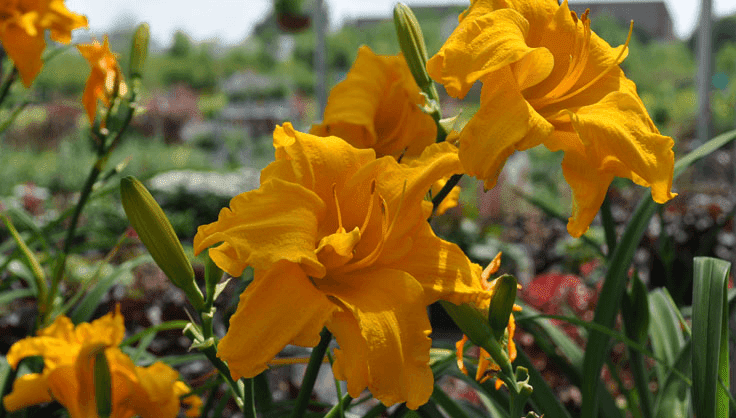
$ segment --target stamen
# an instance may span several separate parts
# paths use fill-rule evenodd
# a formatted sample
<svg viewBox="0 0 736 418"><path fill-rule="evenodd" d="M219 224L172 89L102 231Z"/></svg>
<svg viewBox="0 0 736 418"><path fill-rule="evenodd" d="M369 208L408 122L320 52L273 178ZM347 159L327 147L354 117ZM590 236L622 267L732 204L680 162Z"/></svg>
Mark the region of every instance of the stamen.
<svg viewBox="0 0 736 418"><path fill-rule="evenodd" d="M561 79L559 84L541 98L534 100L530 100L530 104L537 109L541 108L560 99L559 97L565 95L578 81L584 70L588 60L591 34L590 23L588 16L590 10L586 9L579 19L582 23L583 27L582 41L576 30L571 56L570 54L568 66L565 76ZM570 11L577 29L578 18L574 11Z"/></svg>
<svg viewBox="0 0 736 418"><path fill-rule="evenodd" d="M374 195L376 187L376 181L377 180L373 179L370 185L370 196L369 205L367 211L366 216L363 223L359 229L361 235L363 234L366 228L371 216L374 203Z"/></svg>
<svg viewBox="0 0 736 418"><path fill-rule="evenodd" d="M369 254L359 260L331 270L332 274L342 274L357 270L363 267L366 267L373 263L381 254L385 242L386 234L388 229L387 224L387 213L385 200L379 195L381 202L381 212L382 216L381 229L381 237L378 243Z"/></svg>
<svg viewBox="0 0 736 418"><path fill-rule="evenodd" d="M396 210L397 215L392 219L391 224L387 226L388 211L387 204L384 198L379 195L380 200L381 218L381 236L379 241L376 246L368 255L357 261L349 263L331 270L332 274L342 274L356 270L370 265L376 261L381 254L386 241L396 223L396 219L398 219L398 214L402 208L405 195L407 182L405 181L400 200Z"/></svg>
<svg viewBox="0 0 736 418"><path fill-rule="evenodd" d="M562 101L574 96L585 90L606 75L610 70L619 65L623 61L622 57L626 51L632 35L633 29L633 19L631 22L626 41L618 55L610 65L589 82L574 91L549 101L541 100L544 102L544 106Z"/></svg>
<svg viewBox="0 0 736 418"><path fill-rule="evenodd" d="M385 234L383 238L385 239L391 232L396 222L396 219L398 219L398 212L399 214L402 208L405 196L407 181L405 180L403 187L402 192L399 203L396 210L396 215L392 221L391 224Z"/></svg>
<svg viewBox="0 0 736 418"><path fill-rule="evenodd" d="M340 207L336 191L336 183L333 183L332 187L333 197L335 203L337 215L338 223L338 232L344 232L341 215Z"/></svg>

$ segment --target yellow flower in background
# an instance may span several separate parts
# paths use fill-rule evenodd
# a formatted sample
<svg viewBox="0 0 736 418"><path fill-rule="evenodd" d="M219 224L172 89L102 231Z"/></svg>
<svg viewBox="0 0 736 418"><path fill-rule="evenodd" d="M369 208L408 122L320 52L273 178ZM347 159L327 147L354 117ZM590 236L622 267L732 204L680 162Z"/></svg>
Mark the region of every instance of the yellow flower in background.
<svg viewBox="0 0 736 418"><path fill-rule="evenodd" d="M3 0L0 5L0 42L17 69L25 86L29 87L40 71L42 64L41 56L46 45L45 38L45 33L47 29L51 30L51 39L57 42L68 44L71 40L71 31L75 29L88 26L86 17L69 11L64 4L64 0Z"/></svg>
<svg viewBox="0 0 736 418"><path fill-rule="evenodd" d="M373 148L378 156L391 155L395 157L402 155L419 156L425 147L435 142L436 136L436 126L432 117L420 110L425 101L402 55L390 56L376 55L366 46L361 46L356 60L344 80L336 85L330 92L322 123L313 127L309 133L320 136L337 136L358 148Z"/></svg>
<svg viewBox="0 0 736 418"><path fill-rule="evenodd" d="M573 207L567 229L576 238L585 232L598 211L613 177L624 177L651 189L654 201L662 203L675 196L671 191L674 162L673 139L659 134L637 94L635 84L626 78L619 66L628 52L627 45L613 48L591 31L587 12L579 17L569 10L566 0L559 6L555 0L474 0L460 18L460 23L437 54L429 60L427 68L431 77L444 85L450 96L463 98L476 81L482 81L480 109L460 133L460 158L467 173L484 180L486 188L492 188L505 161L513 152L543 144L552 151L564 150L563 173L573 192Z"/></svg>
<svg viewBox="0 0 736 418"><path fill-rule="evenodd" d="M127 87L123 80L122 72L118 64L116 54L112 53L109 48L108 38L105 36L104 42L101 46L97 40L90 44L84 44L76 45L81 54L88 62L91 68L91 72L86 84L82 100L89 119L90 123L94 123L98 101L102 101L105 106L109 106L110 102L117 88L117 94L121 96L127 94Z"/></svg>
<svg viewBox="0 0 736 418"><path fill-rule="evenodd" d="M97 417L94 380L92 373L95 355L103 349L110 368L112 396L112 418L126 418L139 415L145 418L175 417L180 409L179 397L191 392L185 383L178 381L179 373L159 361L147 367L136 367L129 357L117 347L123 339L125 331L123 320L118 307L117 311L90 323L83 323L75 327L69 318L61 315L48 327L39 331L37 337L27 337L12 345L6 357L11 367L16 368L21 359L32 356L42 356L44 360L43 372L23 375L15 380L12 392L3 398L4 408L11 412L36 404L57 401L68 410L71 418ZM191 407L186 415L197 412L201 402L192 395L183 401Z"/></svg>
<svg viewBox="0 0 736 418"><path fill-rule="evenodd" d="M434 181L461 170L456 149L446 142L428 147L414 166L399 163L391 156L376 159L373 149L356 149L338 137L319 137L295 131L288 122L274 131L275 161L261 172L261 188L236 196L213 223L199 227L193 243L196 254L210 246L209 255L218 266L233 276L240 276L246 266L254 267L254 280L241 295L236 313L231 317L229 330L218 346L218 356L227 361L234 378L253 377L267 368L267 364L288 344L315 346L319 341L319 334L324 325L334 334L339 345L333 369L336 378L347 381L348 393L356 398L366 387L386 405L404 401L413 409L427 402L433 390L433 376L429 366L430 326L425 307L440 298L457 304L467 302L483 303L489 296L480 282L480 267L470 263L460 248L435 236L426 220L433 207L423 198Z"/></svg>

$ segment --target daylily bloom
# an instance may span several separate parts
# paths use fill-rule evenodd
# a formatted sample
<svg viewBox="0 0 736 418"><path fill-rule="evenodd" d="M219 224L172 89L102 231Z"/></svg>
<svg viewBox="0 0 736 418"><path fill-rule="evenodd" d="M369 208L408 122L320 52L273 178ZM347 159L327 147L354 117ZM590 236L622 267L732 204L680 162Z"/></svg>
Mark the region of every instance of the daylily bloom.
<svg viewBox="0 0 736 418"><path fill-rule="evenodd" d="M375 150L378 158L390 154L404 163L420 156L424 149L435 142L437 131L436 125L432 117L421 109L425 101L412 75L404 57L400 54L395 56L375 55L367 45L359 48L357 58L344 80L336 85L330 92L322 123L311 127L310 133L319 136L337 136L355 147L364 149L371 148ZM457 205L460 188L456 187L437 210L437 214L442 214L448 209ZM446 179L438 181L431 190L437 193Z"/></svg>
<svg viewBox="0 0 736 418"><path fill-rule="evenodd" d="M12 412L28 406L55 400L67 409L72 418L97 417L97 410L93 369L96 354L103 351L108 363L111 377L112 407L112 418L126 418L139 415L145 418L175 417L180 409L179 397L190 392L186 384L178 380L179 374L167 365L157 362L147 367L137 367L118 347L125 334L123 319L118 307L117 311L90 323L83 323L75 327L69 318L60 315L49 327L38 331L38 336L25 338L12 345L6 357L11 367L16 368L21 359L32 356L43 356L44 368L42 372L23 375L15 380L12 392L3 398L4 408ZM193 399L197 395L192 395L183 401L190 406L187 416L196 416L201 400Z"/></svg>
<svg viewBox="0 0 736 418"><path fill-rule="evenodd" d="M563 173L572 190L574 207L567 227L570 234L577 237L585 232L603 201L608 187L615 176L628 178L640 185L651 188L653 199L660 204L676 196L671 191L674 162L673 140L660 134L648 115L632 81L626 78L619 66L628 53L628 44L613 48L591 31L587 10L579 17L569 10L566 0L559 6L556 0L474 0L460 18L460 23L437 54L428 61L427 68L431 77L444 85L449 95L462 99L477 80L482 82L480 109L460 133L460 158L466 173L484 180L486 189L492 189L506 160L512 153L543 144L552 151L564 150Z"/></svg>
<svg viewBox="0 0 736 418"><path fill-rule="evenodd" d="M98 101L102 101L105 106L109 106L111 100L116 93L120 96L127 94L127 87L123 80L122 72L118 64L116 54L112 53L109 48L108 38L105 36L102 46L96 40L91 44L84 44L76 45L81 54L89 63L91 67L91 72L86 84L82 100L89 119L90 123L94 123Z"/></svg>
<svg viewBox="0 0 736 418"><path fill-rule="evenodd" d="M475 377L477 382L482 383L493 377L500 369L486 350L479 347L478 364ZM493 294L497 280L490 281L490 275L496 273L500 267L502 253L498 253L488 266L484 270L481 276L481 283ZM510 361L513 362L517 356L517 349L513 339L516 327L514 315L510 314L508 324L504 338L506 343L506 350ZM464 363L464 348L469 338L464 335L462 339L456 343L456 354L458 367L463 374L468 375L468 371ZM505 383L500 379L496 379L495 385L496 391ZM521 306L514 304L513 311L521 311ZM486 309L492 309L492 306L487 306Z"/></svg>
<svg viewBox="0 0 736 418"><path fill-rule="evenodd" d="M71 41L71 31L75 29L88 26L86 17L69 11L64 4L64 0L3 0L0 5L0 41L3 47L16 66L25 86L29 87L40 71L42 64L41 55L46 46L45 37L46 28L51 30L51 37L54 41L67 44Z"/></svg>
<svg viewBox="0 0 736 418"><path fill-rule="evenodd" d="M214 223L200 226L194 240L195 254L217 243L223 243L209 250L209 256L221 268L237 278L247 265L254 268L254 280L241 295L236 313L231 317L229 330L218 346L218 355L228 362L233 378L252 377L266 369L268 364L285 345L315 346L324 325L334 334L340 347L335 353L334 375L347 383L348 393L356 398L366 387L387 406L404 400L411 409L427 402L433 390L433 377L429 366L430 326L425 307L441 298L454 303L487 303L488 293L480 283L480 267L470 263L460 248L435 236L426 220L433 208L423 198L436 179L458 172L461 168L455 148L446 142L428 147L416 165L400 164L391 156L376 159L374 149L357 149L337 137L319 137L295 131L289 122L274 130L275 161L261 172L261 188L235 196Z"/></svg>
<svg viewBox="0 0 736 418"><path fill-rule="evenodd" d="M374 148L378 157L386 155L399 156L419 156L426 147L436 141L436 126L433 118L420 108L425 102L404 58L401 54L395 56L375 55L368 46L360 46L356 60L343 81L337 84L330 92L322 123L312 127L309 133L320 136L337 136L358 148Z"/></svg>

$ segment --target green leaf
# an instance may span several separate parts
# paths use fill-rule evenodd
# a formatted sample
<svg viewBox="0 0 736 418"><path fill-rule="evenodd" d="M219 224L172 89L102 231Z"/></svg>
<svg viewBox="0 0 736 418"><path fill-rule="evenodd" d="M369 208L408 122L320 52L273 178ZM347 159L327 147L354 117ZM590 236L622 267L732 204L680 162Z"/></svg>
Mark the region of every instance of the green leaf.
<svg viewBox="0 0 736 418"><path fill-rule="evenodd" d="M126 346L144 338L145 337L152 334L154 335L161 331L175 329L182 329L191 322L185 320L176 320L164 322L155 326L150 327L130 337L123 341L120 345L122 346Z"/></svg>
<svg viewBox="0 0 736 418"><path fill-rule="evenodd" d="M728 331L727 286L731 263L718 259L698 256L694 260L694 278L692 330L692 343L693 407L699 418L723 417L727 418L729 414L729 397L723 387L718 384L719 378L728 386L729 378Z"/></svg>
<svg viewBox="0 0 736 418"><path fill-rule="evenodd" d="M649 328L650 341L655 355L665 363L656 362L654 366L659 384L659 389L654 400L654 417L659 418L684 418L689 416L691 382L686 381L671 371L673 369L678 370L687 377L691 377L691 354L692 346L690 341L685 341L677 308L665 287L651 291L649 297L650 303L649 307L651 320Z"/></svg>
<svg viewBox="0 0 736 418"><path fill-rule="evenodd" d="M677 313L677 308L671 298L666 288L661 288L655 290L650 293L650 316L651 320L649 328L649 333L653 351L657 357L663 360L670 368L675 362L677 357L685 345L685 340ZM668 372L668 368L659 363L655 363L655 371L659 382L664 382Z"/></svg>
<svg viewBox="0 0 736 418"><path fill-rule="evenodd" d="M29 249L24 240L16 230L11 220L3 214L0 214L0 216L24 257L25 263L32 273L38 294L38 299L41 305L39 307L44 313L46 308L46 297L48 290L44 271L33 252Z"/></svg>
<svg viewBox="0 0 736 418"><path fill-rule="evenodd" d="M628 269L631 264L634 253L648 224L658 205L651 198L651 194L647 193L639 203L616 248L609 260L608 269L600 294L605 295L606 303L598 303L594 318L595 323L611 328L619 309L622 296L626 286ZM595 418L598 410L598 399L597 394L600 381L600 372L609 349L609 337L601 332L593 331L589 336L586 348L583 368L585 372L582 386L583 402L581 414L581 418ZM678 177L692 164L736 138L736 130L717 136L677 161L674 168L674 178Z"/></svg>
<svg viewBox="0 0 736 418"><path fill-rule="evenodd" d="M6 306L16 299L28 297L34 295L34 290L25 288L27 289L18 289L6 291L0 294L0 306Z"/></svg>
<svg viewBox="0 0 736 418"><path fill-rule="evenodd" d="M691 410L691 382L685 381L671 370L678 370L683 374L690 377L692 370L692 341L688 340L682 348L672 364L672 368L665 378L659 381L660 385L655 401L655 405L654 409L656 418L684 418L692 416Z"/></svg>

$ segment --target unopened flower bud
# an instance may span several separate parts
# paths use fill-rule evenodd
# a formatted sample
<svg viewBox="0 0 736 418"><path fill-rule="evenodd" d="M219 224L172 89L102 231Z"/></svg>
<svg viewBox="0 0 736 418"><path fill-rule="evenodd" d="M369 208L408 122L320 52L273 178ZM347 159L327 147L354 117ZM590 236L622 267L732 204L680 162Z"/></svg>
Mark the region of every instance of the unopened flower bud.
<svg viewBox="0 0 736 418"><path fill-rule="evenodd" d="M131 48L130 63L129 72L131 79L139 78L142 77L144 65L147 57L150 35L149 25L146 23L142 23L137 28L133 37Z"/></svg>
<svg viewBox="0 0 736 418"><path fill-rule="evenodd" d="M169 221L161 208L142 183L133 177L129 176L121 179L121 195L123 207L131 224L157 264L171 281L175 285L184 291L190 301L196 309L201 310L204 306L204 300L201 292L195 283L193 269Z"/></svg>
<svg viewBox="0 0 736 418"><path fill-rule="evenodd" d="M427 94L432 82L425 67L428 60L426 48L422 32L414 14L409 7L401 3L397 3L394 9L394 22L396 29L401 50L406 60L411 72L419 87ZM436 97L429 97L436 100Z"/></svg>
<svg viewBox="0 0 736 418"><path fill-rule="evenodd" d="M491 283L493 293L491 298L488 319L490 325L496 338L501 340L509 323L509 316L511 315L516 297L517 289L517 281L515 277L507 274L499 277Z"/></svg>

